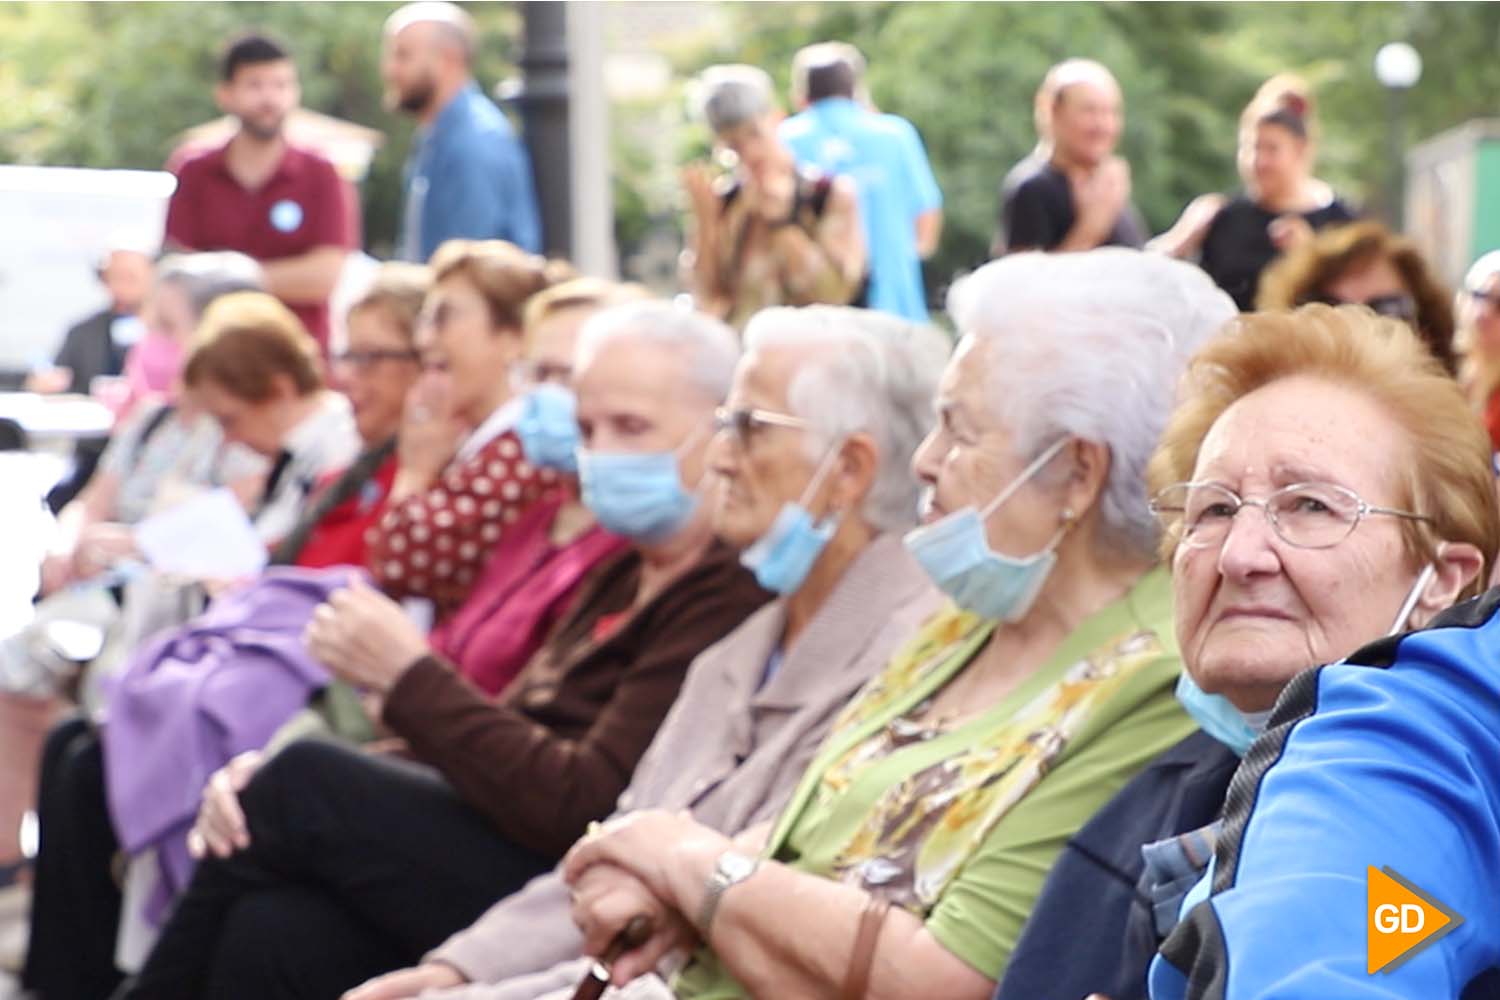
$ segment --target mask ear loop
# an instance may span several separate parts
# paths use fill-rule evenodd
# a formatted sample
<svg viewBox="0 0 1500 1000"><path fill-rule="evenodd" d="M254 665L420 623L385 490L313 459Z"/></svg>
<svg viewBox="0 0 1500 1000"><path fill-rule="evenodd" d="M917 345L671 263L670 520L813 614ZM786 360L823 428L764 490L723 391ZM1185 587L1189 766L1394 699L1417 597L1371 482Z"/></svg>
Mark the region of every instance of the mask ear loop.
<svg viewBox="0 0 1500 1000"><path fill-rule="evenodd" d="M1034 460L988 504L979 511L980 521L986 520L1006 501L1012 496L1054 458L1069 441L1068 436L1057 440Z"/></svg>
<svg viewBox="0 0 1500 1000"><path fill-rule="evenodd" d="M1394 635L1404 630L1410 617L1426 588L1435 576L1436 568L1434 564L1429 563L1422 571L1404 601L1387 635Z"/></svg>
<svg viewBox="0 0 1500 1000"><path fill-rule="evenodd" d="M847 439L846 435L839 437L825 453L807 486L799 497L798 505L807 511L807 505L816 494L832 471L835 461ZM816 520L819 526L843 512L831 510Z"/></svg>

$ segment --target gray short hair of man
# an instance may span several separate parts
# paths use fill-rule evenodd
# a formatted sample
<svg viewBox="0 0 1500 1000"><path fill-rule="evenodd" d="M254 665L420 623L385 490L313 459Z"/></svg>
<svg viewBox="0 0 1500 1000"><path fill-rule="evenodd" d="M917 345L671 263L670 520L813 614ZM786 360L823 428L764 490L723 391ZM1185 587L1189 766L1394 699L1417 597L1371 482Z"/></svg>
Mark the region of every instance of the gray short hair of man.
<svg viewBox="0 0 1500 1000"><path fill-rule="evenodd" d="M391 38L413 24L432 24L437 30L439 39L457 48L466 63L472 62L476 46L477 31L473 19L462 7L444 0L418 0L394 11L385 23L384 34Z"/></svg>
<svg viewBox="0 0 1500 1000"><path fill-rule="evenodd" d="M171 254L164 257L157 264L154 279L157 284L171 284L182 290L196 319L220 296L234 292L265 290L261 266L252 257L233 251L216 251L187 254Z"/></svg>
<svg viewBox="0 0 1500 1000"><path fill-rule="evenodd" d="M950 292L947 307L962 336L993 342L986 353L988 389L1002 426L1013 435L1020 459L1031 458L1060 437L1075 437L1107 445L1112 461L1101 499L1101 544L1117 552L1153 559L1157 546L1157 524L1148 510L1144 471L1171 410L1177 384L1190 356L1237 313L1231 300L1197 267L1162 256L1117 247L1072 254L1022 253L991 262L960 281Z"/></svg>
<svg viewBox="0 0 1500 1000"><path fill-rule="evenodd" d="M710 129L717 135L721 135L770 112L775 107L774 88L769 74L757 67L741 64L714 65L703 71L697 82L697 104Z"/></svg>
<svg viewBox="0 0 1500 1000"><path fill-rule="evenodd" d="M910 471L911 458L934 421L933 398L951 347L948 337L932 327L888 314L839 306L771 307L753 315L745 331L747 353L775 347L814 348L787 388L788 405L794 414L810 421L814 429L807 442L809 458L817 461L843 436L858 432L870 433L878 445L880 468L862 513L872 526L883 531L905 530L916 522L920 486Z"/></svg>
<svg viewBox="0 0 1500 1000"><path fill-rule="evenodd" d="M661 345L683 359L687 379L717 406L727 397L740 354L739 341L734 331L719 320L697 311L671 302L653 300L621 304L600 311L587 319L579 332L574 355L575 369L582 369L605 345L620 339L638 339Z"/></svg>

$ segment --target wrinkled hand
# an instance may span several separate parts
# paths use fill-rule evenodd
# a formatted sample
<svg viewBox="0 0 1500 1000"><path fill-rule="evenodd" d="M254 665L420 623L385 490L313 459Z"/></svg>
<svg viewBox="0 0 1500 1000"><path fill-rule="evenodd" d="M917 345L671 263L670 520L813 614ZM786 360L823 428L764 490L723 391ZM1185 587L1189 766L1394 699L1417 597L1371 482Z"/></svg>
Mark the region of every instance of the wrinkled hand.
<svg viewBox="0 0 1500 1000"><path fill-rule="evenodd" d="M398 604L356 576L351 586L333 593L327 602L317 607L304 634L304 642L311 655L340 678L360 688L382 695L388 692L409 667L430 651L425 638Z"/></svg>
<svg viewBox="0 0 1500 1000"><path fill-rule="evenodd" d="M189 852L196 859L202 859L209 854L222 859L251 846L248 828L238 796L262 764L265 757L258 751L248 751L237 756L213 774L203 792L199 813L187 841Z"/></svg>
<svg viewBox="0 0 1500 1000"><path fill-rule="evenodd" d="M397 446L398 475L425 488L437 479L456 453L467 432L466 428L453 412L451 401L451 376L445 371L430 370L423 373L406 398Z"/></svg>
<svg viewBox="0 0 1500 1000"><path fill-rule="evenodd" d="M1268 231L1271 241L1278 251L1285 252L1310 240L1315 235L1311 225L1299 215L1289 214L1278 217L1268 224Z"/></svg>
<svg viewBox="0 0 1500 1000"><path fill-rule="evenodd" d="M642 810L609 821L577 842L564 858L562 875L570 886L576 886L588 868L598 864L612 864L632 874L653 894L675 908L679 902L673 889L684 873L677 861L685 851L705 851L707 857L714 858L733 845L729 838L699 823L687 811Z"/></svg>
<svg viewBox="0 0 1500 1000"><path fill-rule="evenodd" d="M625 926L637 916L646 916L653 931L643 944L617 957L611 967L613 983L622 985L655 969L667 955L675 951L689 949L697 942L697 934L687 919L664 903L633 875L612 864L598 864L587 869L572 888L572 917L584 935L584 954L601 956Z"/></svg>
<svg viewBox="0 0 1500 1000"><path fill-rule="evenodd" d="M453 967L441 962L430 962L411 968L400 970L374 978L357 987L342 994L341 1000L412 1000L428 990L440 990L463 985L469 981Z"/></svg>

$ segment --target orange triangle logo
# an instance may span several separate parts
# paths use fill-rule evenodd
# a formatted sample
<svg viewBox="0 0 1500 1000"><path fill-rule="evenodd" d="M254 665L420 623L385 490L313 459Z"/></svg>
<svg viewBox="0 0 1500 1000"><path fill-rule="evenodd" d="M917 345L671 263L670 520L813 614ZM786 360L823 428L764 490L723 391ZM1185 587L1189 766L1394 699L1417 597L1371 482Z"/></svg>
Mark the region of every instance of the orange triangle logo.
<svg viewBox="0 0 1500 1000"><path fill-rule="evenodd" d="M1367 974L1390 973L1425 948L1463 923L1465 919L1431 897L1387 866L1383 869L1367 868Z"/></svg>

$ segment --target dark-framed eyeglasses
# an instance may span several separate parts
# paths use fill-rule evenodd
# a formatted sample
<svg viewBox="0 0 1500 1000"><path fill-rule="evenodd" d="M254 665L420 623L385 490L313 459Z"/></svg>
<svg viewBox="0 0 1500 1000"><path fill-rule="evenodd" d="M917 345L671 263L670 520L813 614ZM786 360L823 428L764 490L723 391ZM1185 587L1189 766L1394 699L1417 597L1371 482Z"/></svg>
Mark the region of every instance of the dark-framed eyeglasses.
<svg viewBox="0 0 1500 1000"><path fill-rule="evenodd" d="M1341 299L1327 294L1321 294L1310 297L1308 301L1334 306L1347 305L1362 305L1370 309L1378 315L1401 320L1414 326L1418 315L1415 301L1411 295L1401 292L1355 301Z"/></svg>
<svg viewBox="0 0 1500 1000"><path fill-rule="evenodd" d="M381 361L396 361L414 363L420 361L420 353L412 349L370 349L368 350L346 350L333 355L333 362L338 365L347 367L360 371L368 371Z"/></svg>
<svg viewBox="0 0 1500 1000"><path fill-rule="evenodd" d="M729 432L736 442L744 445L761 431L770 427L780 427L806 431L811 425L807 420L787 414L755 408L734 408L720 407L715 410L714 418L716 430Z"/></svg>
<svg viewBox="0 0 1500 1000"><path fill-rule="evenodd" d="M1224 544L1234 519L1245 506L1258 507L1277 536L1288 544L1298 548L1317 549L1333 547L1350 536L1365 516L1384 515L1431 524L1431 518L1412 512L1369 504L1351 489L1330 483L1300 483L1283 487L1260 499L1244 498L1219 483L1185 482L1162 489L1150 500L1150 508L1168 536L1187 548L1216 548Z"/></svg>

